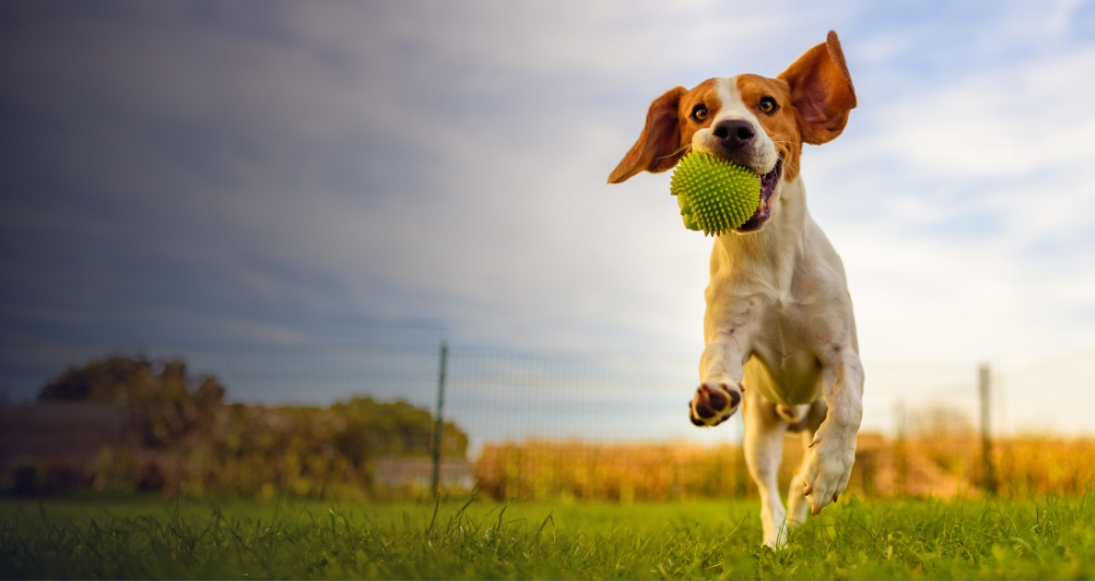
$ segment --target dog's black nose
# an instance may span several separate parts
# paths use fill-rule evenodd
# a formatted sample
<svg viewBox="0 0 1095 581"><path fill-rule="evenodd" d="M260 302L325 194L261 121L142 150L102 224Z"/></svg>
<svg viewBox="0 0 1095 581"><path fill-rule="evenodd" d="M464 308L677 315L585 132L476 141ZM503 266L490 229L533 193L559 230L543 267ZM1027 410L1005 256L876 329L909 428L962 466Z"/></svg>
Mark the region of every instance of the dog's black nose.
<svg viewBox="0 0 1095 581"><path fill-rule="evenodd" d="M752 140L755 136L755 131L753 126L749 121L741 120L723 120L716 124L713 130L714 136L724 143L730 153L735 151Z"/></svg>

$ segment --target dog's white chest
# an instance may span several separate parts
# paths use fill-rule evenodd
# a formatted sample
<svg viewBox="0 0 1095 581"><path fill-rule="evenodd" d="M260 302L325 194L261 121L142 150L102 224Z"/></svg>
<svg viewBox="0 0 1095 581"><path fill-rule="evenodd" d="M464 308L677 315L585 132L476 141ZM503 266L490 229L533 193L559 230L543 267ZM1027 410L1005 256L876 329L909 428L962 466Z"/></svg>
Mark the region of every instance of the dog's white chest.
<svg viewBox="0 0 1095 581"><path fill-rule="evenodd" d="M761 317L754 333L752 355L745 366L745 387L758 389L768 400L786 405L799 405L814 402L820 395L818 378L821 370L821 365L814 351L808 312L796 303L786 300L775 300L766 311L765 316Z"/></svg>

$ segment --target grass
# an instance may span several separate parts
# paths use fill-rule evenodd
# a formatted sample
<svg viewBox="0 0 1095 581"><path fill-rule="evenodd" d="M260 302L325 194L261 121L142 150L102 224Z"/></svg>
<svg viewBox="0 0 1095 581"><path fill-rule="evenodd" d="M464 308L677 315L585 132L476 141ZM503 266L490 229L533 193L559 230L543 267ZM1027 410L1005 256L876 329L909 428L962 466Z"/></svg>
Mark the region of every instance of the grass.
<svg viewBox="0 0 1095 581"><path fill-rule="evenodd" d="M0 578L806 578L1095 578L1095 501L1089 496L1033 501L859 501L852 497L814 517L792 536L788 549L775 553L759 545L760 535L756 501L736 500L638 504L597 504L445 502L439 506L407 503L347 504L313 501L170 501L161 499L0 501Z"/></svg>

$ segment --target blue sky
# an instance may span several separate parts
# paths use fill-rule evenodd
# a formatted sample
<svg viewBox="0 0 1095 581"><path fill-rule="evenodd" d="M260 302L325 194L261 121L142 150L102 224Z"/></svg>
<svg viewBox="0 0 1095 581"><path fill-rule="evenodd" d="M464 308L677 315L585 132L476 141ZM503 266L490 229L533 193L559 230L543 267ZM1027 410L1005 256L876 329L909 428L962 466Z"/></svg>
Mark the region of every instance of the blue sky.
<svg viewBox="0 0 1095 581"><path fill-rule="evenodd" d="M843 136L826 146L807 148L802 166L811 210L844 259L857 312L863 358L871 362L970 364L987 359L1007 369L1095 349L1095 190L1088 177L1095 160L1095 8L1092 2L995 3L975 2L692 2L104 3L5 2L0 7L0 323L3 338L289 342L351 339L355 332L347 317L440 319L452 341L525 348L698 354L710 239L681 228L665 175L640 175L623 185L605 186L604 180L639 133L649 101L671 87L746 72L774 76L833 28L839 32L860 102ZM1045 411L1094 402L1076 382L1045 393Z"/></svg>

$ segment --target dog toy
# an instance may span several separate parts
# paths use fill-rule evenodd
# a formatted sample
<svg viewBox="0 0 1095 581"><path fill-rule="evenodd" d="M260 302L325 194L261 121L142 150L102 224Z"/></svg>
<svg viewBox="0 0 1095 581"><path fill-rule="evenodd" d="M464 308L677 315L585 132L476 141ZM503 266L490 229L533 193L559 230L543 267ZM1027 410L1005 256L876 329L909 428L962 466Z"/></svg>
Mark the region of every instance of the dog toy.
<svg viewBox="0 0 1095 581"><path fill-rule="evenodd" d="M756 211L759 203L761 189L760 180L753 170L708 153L695 152L687 155L678 163L671 178L670 192L677 197L685 227L694 230L703 230L706 235L720 235L745 223Z"/></svg>

